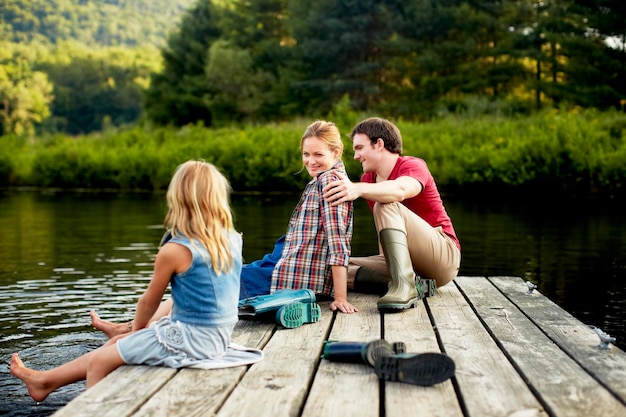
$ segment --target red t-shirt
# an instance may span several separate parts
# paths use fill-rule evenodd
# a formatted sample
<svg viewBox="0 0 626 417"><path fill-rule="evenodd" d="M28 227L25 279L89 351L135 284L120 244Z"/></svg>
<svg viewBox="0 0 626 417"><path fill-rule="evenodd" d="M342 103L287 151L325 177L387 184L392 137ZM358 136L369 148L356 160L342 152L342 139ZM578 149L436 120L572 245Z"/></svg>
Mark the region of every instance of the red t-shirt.
<svg viewBox="0 0 626 417"><path fill-rule="evenodd" d="M404 205L423 219L433 227L441 226L444 233L452 239L460 250L460 244L455 232L451 221L445 209L433 177L428 168L426 162L422 159L410 156L400 156L388 179L393 180L403 176L408 176L416 179L423 185L423 189L417 196L401 201ZM376 172L369 172L363 174L361 178L361 182L376 183ZM373 209L374 201L367 200L371 209Z"/></svg>

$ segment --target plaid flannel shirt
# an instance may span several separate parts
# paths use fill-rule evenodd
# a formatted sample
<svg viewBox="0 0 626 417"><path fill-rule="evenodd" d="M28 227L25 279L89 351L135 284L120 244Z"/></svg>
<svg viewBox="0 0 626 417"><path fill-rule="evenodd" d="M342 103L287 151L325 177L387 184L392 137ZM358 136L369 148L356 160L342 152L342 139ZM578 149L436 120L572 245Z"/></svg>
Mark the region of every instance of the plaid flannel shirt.
<svg viewBox="0 0 626 417"><path fill-rule="evenodd" d="M338 171L347 177L343 162L338 162L329 170L321 173L307 184L299 202L292 213L289 223L282 255L272 273L271 292L281 289L296 289L309 288L317 294L331 295L333 287L331 266L339 265L347 266L351 252L350 242L353 230L353 202L346 202L334 207L324 200L322 190L328 183L340 179L334 171Z"/></svg>

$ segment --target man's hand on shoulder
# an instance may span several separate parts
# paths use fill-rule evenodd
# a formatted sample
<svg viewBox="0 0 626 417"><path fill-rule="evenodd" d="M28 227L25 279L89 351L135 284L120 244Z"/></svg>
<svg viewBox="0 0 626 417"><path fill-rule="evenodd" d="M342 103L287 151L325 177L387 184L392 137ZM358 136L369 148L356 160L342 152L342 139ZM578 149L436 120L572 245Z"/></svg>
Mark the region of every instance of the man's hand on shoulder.
<svg viewBox="0 0 626 417"><path fill-rule="evenodd" d="M358 190L358 184L352 183L348 177L337 171L336 174L339 179L331 182L323 188L323 198L334 206L338 205L344 202L353 201L360 197Z"/></svg>

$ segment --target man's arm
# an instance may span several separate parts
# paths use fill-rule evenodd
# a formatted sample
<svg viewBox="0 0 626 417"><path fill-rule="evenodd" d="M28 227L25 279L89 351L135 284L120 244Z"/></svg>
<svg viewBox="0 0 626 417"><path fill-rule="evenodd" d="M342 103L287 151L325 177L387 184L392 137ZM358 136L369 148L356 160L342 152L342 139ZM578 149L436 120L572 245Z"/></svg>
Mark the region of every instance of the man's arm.
<svg viewBox="0 0 626 417"><path fill-rule="evenodd" d="M353 201L360 198L382 203L400 202L406 199L414 197L422 191L422 185L417 179L407 176L403 176L396 179L373 183L360 182L354 183L345 177L330 183L323 189L323 196L326 201L332 203L333 206L346 201Z"/></svg>

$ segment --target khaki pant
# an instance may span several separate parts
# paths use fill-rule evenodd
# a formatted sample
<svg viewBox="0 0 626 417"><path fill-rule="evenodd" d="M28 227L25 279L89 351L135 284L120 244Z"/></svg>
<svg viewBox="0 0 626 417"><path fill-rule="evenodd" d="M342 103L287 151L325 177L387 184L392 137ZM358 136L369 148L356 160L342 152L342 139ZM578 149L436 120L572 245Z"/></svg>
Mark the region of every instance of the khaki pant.
<svg viewBox="0 0 626 417"><path fill-rule="evenodd" d="M438 287L443 286L452 281L458 274L461 256L459 249L451 238L444 234L441 227L433 227L401 203L375 203L373 212L377 233L381 230L387 228L397 229L406 233L411 258L414 270L421 278L435 279ZM364 257L350 257L348 269L348 285L350 289L354 289L354 279L357 271L362 266L375 270L388 275L386 263L379 240L379 255Z"/></svg>

